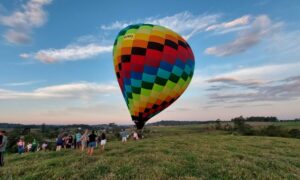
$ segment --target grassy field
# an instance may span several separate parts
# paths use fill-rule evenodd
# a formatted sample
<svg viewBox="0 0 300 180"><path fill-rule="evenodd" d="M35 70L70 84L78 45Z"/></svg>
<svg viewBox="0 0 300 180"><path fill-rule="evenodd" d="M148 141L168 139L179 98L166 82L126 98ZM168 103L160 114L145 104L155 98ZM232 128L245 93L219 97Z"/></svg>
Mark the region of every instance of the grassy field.
<svg viewBox="0 0 300 180"><path fill-rule="evenodd" d="M90 157L83 153L73 150L68 150L60 152L40 152L22 155L12 154L6 156L6 163L5 167L0 169L0 179L6 180L11 179L300 179L300 139L269 137L243 136L225 134L220 131L204 131L202 126L183 126L179 127L163 127L151 128L151 133L145 139L136 142L130 141L126 144L122 144L118 141L108 142L106 152L102 153L97 148L94 156Z"/></svg>

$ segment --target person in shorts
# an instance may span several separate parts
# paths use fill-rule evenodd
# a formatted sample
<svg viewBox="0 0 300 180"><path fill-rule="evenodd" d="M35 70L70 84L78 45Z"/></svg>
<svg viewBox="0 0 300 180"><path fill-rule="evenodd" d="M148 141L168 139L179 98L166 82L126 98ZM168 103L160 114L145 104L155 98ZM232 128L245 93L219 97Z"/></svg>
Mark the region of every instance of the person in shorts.
<svg viewBox="0 0 300 180"><path fill-rule="evenodd" d="M93 129L92 133L88 136L89 141L88 146L88 152L87 152L89 156L93 155L94 148L96 147L96 141L97 135L96 137L95 132Z"/></svg>
<svg viewBox="0 0 300 180"><path fill-rule="evenodd" d="M60 151L62 147L64 142L63 143L63 139L62 135L59 135L57 139L56 140L56 151Z"/></svg>
<svg viewBox="0 0 300 180"><path fill-rule="evenodd" d="M103 132L100 137L101 138L100 143L100 150L103 152L105 148L105 145L107 141L106 138L106 134Z"/></svg>
<svg viewBox="0 0 300 180"><path fill-rule="evenodd" d="M122 142L123 144L127 142L127 133L124 128L120 133L121 139L122 137Z"/></svg>

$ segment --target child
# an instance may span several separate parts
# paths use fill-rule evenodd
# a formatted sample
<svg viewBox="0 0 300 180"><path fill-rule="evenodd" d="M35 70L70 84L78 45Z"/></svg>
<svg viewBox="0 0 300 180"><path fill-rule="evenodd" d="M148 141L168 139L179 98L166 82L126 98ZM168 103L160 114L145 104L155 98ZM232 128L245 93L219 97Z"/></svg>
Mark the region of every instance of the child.
<svg viewBox="0 0 300 180"><path fill-rule="evenodd" d="M19 154L23 154L25 150L25 142L22 137L21 137L17 143L18 151Z"/></svg>
<svg viewBox="0 0 300 180"><path fill-rule="evenodd" d="M133 133L133 140L138 140L139 139L138 134L135 130Z"/></svg>

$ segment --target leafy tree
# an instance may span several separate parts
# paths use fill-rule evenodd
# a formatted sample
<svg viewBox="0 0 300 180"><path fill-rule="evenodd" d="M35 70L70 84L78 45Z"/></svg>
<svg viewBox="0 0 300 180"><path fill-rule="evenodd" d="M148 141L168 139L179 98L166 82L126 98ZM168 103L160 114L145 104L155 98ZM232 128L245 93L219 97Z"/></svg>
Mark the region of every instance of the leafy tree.
<svg viewBox="0 0 300 180"><path fill-rule="evenodd" d="M222 129L221 120L219 119L218 118L215 122L215 126L216 130L221 130Z"/></svg>

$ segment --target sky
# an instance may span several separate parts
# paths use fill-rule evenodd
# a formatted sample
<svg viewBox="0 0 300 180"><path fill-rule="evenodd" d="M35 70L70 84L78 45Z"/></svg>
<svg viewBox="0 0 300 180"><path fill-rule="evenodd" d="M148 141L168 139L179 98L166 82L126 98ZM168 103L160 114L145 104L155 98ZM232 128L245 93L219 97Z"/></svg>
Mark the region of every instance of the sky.
<svg viewBox="0 0 300 180"><path fill-rule="evenodd" d="M92 124L113 123L124 124L133 124L117 82L113 66L112 47L115 37L122 28L134 23L148 23L165 26L182 35L190 45L195 55L195 72L190 85L181 97L169 107L148 121L153 122L161 120L228 120L237 116L276 116L281 119L292 119L300 117L300 21L300 1L296 0L281 1L261 0L246 1L234 0L221 1L217 0L189 1L159 0L145 1L133 0L129 1L115 0L106 1L42 0L0 0L0 122L32 124L72 124L77 123Z"/></svg>

